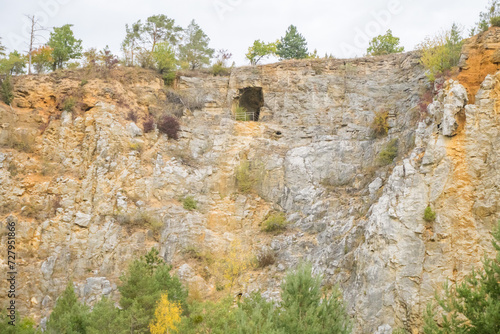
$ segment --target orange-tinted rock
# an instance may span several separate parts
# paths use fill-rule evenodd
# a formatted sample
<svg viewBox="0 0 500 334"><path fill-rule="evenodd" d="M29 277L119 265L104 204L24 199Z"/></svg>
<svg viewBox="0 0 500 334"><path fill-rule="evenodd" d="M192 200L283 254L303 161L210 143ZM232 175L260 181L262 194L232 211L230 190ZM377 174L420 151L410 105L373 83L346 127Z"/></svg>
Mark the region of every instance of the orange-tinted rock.
<svg viewBox="0 0 500 334"><path fill-rule="evenodd" d="M463 49L463 59L458 77L459 82L467 89L469 99L469 103L474 103L476 94L485 78L489 74L493 74L500 70L500 27L492 27L487 31L477 35L467 40Z"/></svg>

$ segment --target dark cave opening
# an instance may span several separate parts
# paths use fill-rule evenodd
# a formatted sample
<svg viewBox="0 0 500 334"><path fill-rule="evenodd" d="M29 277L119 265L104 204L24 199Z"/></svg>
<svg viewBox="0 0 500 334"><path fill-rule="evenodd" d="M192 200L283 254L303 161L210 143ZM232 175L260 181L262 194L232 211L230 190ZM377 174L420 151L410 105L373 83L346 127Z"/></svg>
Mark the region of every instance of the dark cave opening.
<svg viewBox="0 0 500 334"><path fill-rule="evenodd" d="M245 108L247 114L245 120L254 121L258 121L259 119L261 109L264 104L263 92L261 87L247 87L239 90L238 106L244 108Z"/></svg>

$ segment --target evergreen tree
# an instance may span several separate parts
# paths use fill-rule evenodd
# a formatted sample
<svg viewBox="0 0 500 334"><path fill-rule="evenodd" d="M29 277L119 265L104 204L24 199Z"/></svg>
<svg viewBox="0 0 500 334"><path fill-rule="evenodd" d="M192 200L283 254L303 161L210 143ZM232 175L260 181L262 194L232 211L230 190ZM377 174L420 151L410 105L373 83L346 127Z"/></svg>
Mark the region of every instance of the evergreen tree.
<svg viewBox="0 0 500 334"><path fill-rule="evenodd" d="M126 321L119 309L115 307L114 302L108 298L103 297L99 302L95 304L91 312L88 317L88 324L86 330L86 334L117 334L129 332Z"/></svg>
<svg viewBox="0 0 500 334"><path fill-rule="evenodd" d="M165 15L161 14L148 17L141 29L140 34L142 42L150 46L149 52L153 52L157 43L163 42L167 42L172 45L176 45L179 37L178 34L183 29L175 25L174 19L170 19ZM133 36L135 37L135 29L134 25L132 28L134 32Z"/></svg>
<svg viewBox="0 0 500 334"><path fill-rule="evenodd" d="M130 66L134 66L135 62L134 61L134 57L135 53L139 51L140 47L142 24L140 20L130 26L126 23L126 35L124 40L121 45L121 48L125 56L125 65Z"/></svg>
<svg viewBox="0 0 500 334"><path fill-rule="evenodd" d="M86 330L88 322L88 315L89 311L87 307L79 302L75 294L72 281L70 281L62 295L58 299L54 308L47 322L46 333L51 334L87 334Z"/></svg>
<svg viewBox="0 0 500 334"><path fill-rule="evenodd" d="M236 327L236 322L234 316L235 313L232 308L233 304L233 299L230 295L216 302L208 301L203 302L195 301L191 301L189 309L189 317L183 317L178 329L178 333L187 334L203 334L207 333L216 334L231 334L235 333Z"/></svg>
<svg viewBox="0 0 500 334"><path fill-rule="evenodd" d="M214 49L209 48L210 39L196 23L193 19L184 32L183 44L179 47L180 59L189 66L190 69L194 70L210 63L210 59L214 53Z"/></svg>
<svg viewBox="0 0 500 334"><path fill-rule="evenodd" d="M308 54L307 44L305 38L301 34L297 32L297 28L293 25L290 25L287 30L284 37L282 37L276 46L276 54L282 59L302 59L307 58Z"/></svg>
<svg viewBox="0 0 500 334"><path fill-rule="evenodd" d="M179 302L183 310L187 309L186 301L187 295L187 291L181 284L178 278L170 275L171 266L167 265L158 255L158 252L154 247L150 252L140 259L135 261L130 265L127 273L121 277L123 284L119 289L121 295L120 304L124 311L127 324L131 332L138 333L149 333L149 324L153 317L156 305L162 294L167 290L169 298L172 302Z"/></svg>
<svg viewBox="0 0 500 334"><path fill-rule="evenodd" d="M442 334L463 333L486 334L500 334L500 221L493 233L493 238L492 242L496 252L496 257L492 258L485 257L483 261L483 269L477 272L474 269L470 274L466 276L461 284L456 284L450 288L446 283L444 287L444 296L441 297L436 294L437 305L429 304L424 315L424 333L429 334ZM436 309L441 309L443 315L437 320L435 319Z"/></svg>
<svg viewBox="0 0 500 334"><path fill-rule="evenodd" d="M491 25L491 21L496 18L500 16L500 0L490 0L490 1L485 11L480 13L479 23L477 22L475 27L471 31L471 35L482 32L487 31Z"/></svg>
<svg viewBox="0 0 500 334"><path fill-rule="evenodd" d="M369 44L369 48L367 50L367 54L372 56L385 55L389 54L396 53L404 52L404 47L399 47L400 38L392 36L392 30L388 30L385 35L380 35L372 39Z"/></svg>
<svg viewBox="0 0 500 334"><path fill-rule="evenodd" d="M6 312L2 312L0 315L0 334L36 334L35 325L36 325L33 319L26 317L21 318L20 314L16 311L16 318L15 325L10 324L11 320L6 314ZM6 309L6 307L2 307L2 311Z"/></svg>
<svg viewBox="0 0 500 334"><path fill-rule="evenodd" d="M254 292L240 304L235 315L237 324L236 329L236 334L286 334L285 330L279 327L277 320L279 315L279 311L273 303L265 300L262 296L260 292Z"/></svg>
<svg viewBox="0 0 500 334"><path fill-rule="evenodd" d="M57 27L53 28L54 31L50 33L50 38L47 45L53 49L52 53L53 65L53 70L60 68L62 68L67 61L81 57L82 47L82 41L75 38L70 24L67 24L61 27Z"/></svg>
<svg viewBox="0 0 500 334"><path fill-rule="evenodd" d="M309 264L303 264L298 267L296 271L288 274L282 284L281 299L282 297L281 309L279 314L280 328L284 329L286 333L294 334L307 333L311 334L344 333L350 333L351 328L349 319L342 301L340 292L336 289L328 296L322 296L321 289L321 276L312 276L312 266Z"/></svg>
<svg viewBox="0 0 500 334"><path fill-rule="evenodd" d="M10 105L14 97L13 92L13 88L10 75L7 75L2 81L1 79L0 88L0 95L2 99L6 104Z"/></svg>

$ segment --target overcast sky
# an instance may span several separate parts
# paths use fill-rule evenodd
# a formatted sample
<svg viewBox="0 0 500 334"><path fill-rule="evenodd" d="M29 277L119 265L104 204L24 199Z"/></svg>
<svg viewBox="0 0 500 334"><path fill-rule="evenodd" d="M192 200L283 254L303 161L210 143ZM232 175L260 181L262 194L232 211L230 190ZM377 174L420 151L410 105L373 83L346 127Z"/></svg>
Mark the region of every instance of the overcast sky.
<svg viewBox="0 0 500 334"><path fill-rule="evenodd" d="M211 47L215 49L228 49L233 55L233 60L239 65L247 64L244 55L254 40L274 41L283 36L289 24L294 24L306 39L310 51L316 49L322 57L326 52L340 58L362 56L366 51L370 39L392 28L393 35L401 38L401 43L407 51L411 50L428 35L450 28L453 22L461 24L467 31L478 19L480 11L484 11L488 1L484 0L313 0L306 1L286 0L184 0L180 1L164 0L145 0L139 1L123 0L0 0L0 35L2 42L10 51L14 49L25 50L27 38L25 15L36 15L44 26L55 27L69 23L74 25L73 29L76 37L83 40L84 48L94 47L101 49L108 45L114 53L120 54L120 46L125 34L125 25L155 14L164 14L175 20L177 24L186 27L193 18L211 38Z"/></svg>

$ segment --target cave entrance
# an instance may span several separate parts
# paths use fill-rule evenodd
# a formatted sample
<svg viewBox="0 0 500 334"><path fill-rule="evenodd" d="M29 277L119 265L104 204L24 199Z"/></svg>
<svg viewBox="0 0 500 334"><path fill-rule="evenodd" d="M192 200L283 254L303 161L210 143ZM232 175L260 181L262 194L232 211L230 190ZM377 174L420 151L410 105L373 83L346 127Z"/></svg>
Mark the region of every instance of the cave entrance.
<svg viewBox="0 0 500 334"><path fill-rule="evenodd" d="M261 87L247 87L245 88L239 89L239 94L235 104L238 107L235 111L235 116L236 120L245 121L258 121L259 119L261 108L264 104L263 93Z"/></svg>

